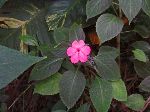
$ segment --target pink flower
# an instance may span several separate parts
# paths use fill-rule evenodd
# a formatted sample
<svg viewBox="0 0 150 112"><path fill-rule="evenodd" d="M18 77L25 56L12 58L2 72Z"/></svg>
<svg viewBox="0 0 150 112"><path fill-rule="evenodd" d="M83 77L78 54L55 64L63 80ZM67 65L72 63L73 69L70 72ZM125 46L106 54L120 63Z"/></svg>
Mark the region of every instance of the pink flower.
<svg viewBox="0 0 150 112"><path fill-rule="evenodd" d="M88 60L88 55L90 54L91 50L91 48L85 44L83 40L78 40L80 41L75 40L74 42L73 40L72 46L67 49L67 54L70 58L71 62L74 63L74 64L79 62L79 61L84 63L85 62Z"/></svg>

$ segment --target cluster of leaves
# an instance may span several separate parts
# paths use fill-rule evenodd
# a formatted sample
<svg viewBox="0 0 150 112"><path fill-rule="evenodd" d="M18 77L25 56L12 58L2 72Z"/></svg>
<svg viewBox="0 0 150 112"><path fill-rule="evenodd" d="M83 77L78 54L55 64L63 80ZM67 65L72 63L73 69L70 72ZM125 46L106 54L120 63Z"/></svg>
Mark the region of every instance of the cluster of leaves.
<svg viewBox="0 0 150 112"><path fill-rule="evenodd" d="M131 32L137 33L144 38L149 38L149 28L147 23L144 24L139 22L135 22L136 16L141 14L141 9L146 13L141 16L149 19L150 13L150 4L149 0L72 0L56 0L49 3L49 1L39 1L38 5L31 0L23 4L23 0L17 0L9 13L2 13L4 17L0 17L2 20L2 24L0 24L0 32L2 35L0 38L0 43L6 47L0 45L0 88L4 87L35 63L37 63L32 70L29 81L34 81L34 92L43 95L54 95L59 93L61 101L56 104L51 112L65 112L69 111L86 112L94 106L97 112L108 112L112 99L115 99L122 102L131 109L138 111L143 108L145 102L143 98L140 94L133 94L127 97L127 92L125 84L121 78L120 69L115 59L120 55L120 51L114 47L106 46L105 43L115 37L122 38L120 34L126 32L126 23L121 19L125 15L129 21L129 24L136 23L132 31ZM85 40L86 38L83 28L90 26L96 24L96 32L101 42L98 53L93 52L91 56L92 58L88 63L73 65L66 55L66 49L73 40ZM145 78L139 86L143 91L150 92L149 82L150 84L150 64L149 60L150 46L146 41L138 41L132 44L132 60L135 70L140 77ZM73 108L87 89L89 96L83 96L85 100L84 104L77 109ZM30 53L29 54L35 56L30 56L8 48L9 47L19 49L25 53L24 50ZM86 70L90 68L93 70L92 76L87 77ZM4 5L5 0L0 2L0 6ZM43 57L34 57L37 55ZM85 70L81 70L84 66ZM94 64L91 61L94 61Z"/></svg>

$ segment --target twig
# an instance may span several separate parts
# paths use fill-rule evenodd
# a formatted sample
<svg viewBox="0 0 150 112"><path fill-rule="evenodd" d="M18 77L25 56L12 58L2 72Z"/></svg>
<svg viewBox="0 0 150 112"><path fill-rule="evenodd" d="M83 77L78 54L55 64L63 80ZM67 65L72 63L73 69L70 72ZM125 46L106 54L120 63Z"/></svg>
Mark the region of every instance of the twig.
<svg viewBox="0 0 150 112"><path fill-rule="evenodd" d="M9 111L13 105L18 101L20 97L26 93L26 91L33 85L30 85L18 96L8 108Z"/></svg>

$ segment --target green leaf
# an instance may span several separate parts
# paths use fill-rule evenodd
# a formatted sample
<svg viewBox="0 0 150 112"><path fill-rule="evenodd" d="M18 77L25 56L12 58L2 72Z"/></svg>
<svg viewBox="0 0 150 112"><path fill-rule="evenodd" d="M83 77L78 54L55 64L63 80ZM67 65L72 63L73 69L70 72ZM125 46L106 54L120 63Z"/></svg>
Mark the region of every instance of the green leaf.
<svg viewBox="0 0 150 112"><path fill-rule="evenodd" d="M122 9L124 13L127 17L130 23L131 23L131 22L139 12L142 7L142 0L119 0L119 5Z"/></svg>
<svg viewBox="0 0 150 112"><path fill-rule="evenodd" d="M142 25L136 25L133 31L137 32L138 34L144 38L149 38L150 32L148 28L146 27L148 26Z"/></svg>
<svg viewBox="0 0 150 112"><path fill-rule="evenodd" d="M56 73L57 73L60 68L63 61L63 58L59 58L51 57L53 58L48 58L36 64L32 71L30 76L30 80L42 80Z"/></svg>
<svg viewBox="0 0 150 112"><path fill-rule="evenodd" d="M140 83L139 88L143 90L143 91L150 92L150 76L147 77Z"/></svg>
<svg viewBox="0 0 150 112"><path fill-rule="evenodd" d="M67 42L71 42L75 40L85 40L85 34L81 26L82 25L74 24L69 28L59 28L55 30L54 31L54 39L57 45L56 46L61 44L61 43L65 42L69 43Z"/></svg>
<svg viewBox="0 0 150 112"><path fill-rule="evenodd" d="M145 13L149 16L150 16L150 1L148 0L143 0L142 3L142 8Z"/></svg>
<svg viewBox="0 0 150 112"><path fill-rule="evenodd" d="M44 59L44 58L35 57L27 55L22 54L19 52L15 50L10 49L6 47L0 45L0 88L6 87L5 86L16 78L20 75L31 66L36 63Z"/></svg>
<svg viewBox="0 0 150 112"><path fill-rule="evenodd" d="M118 100L119 101L126 101L127 99L127 92L126 87L123 81L120 79L120 80L113 82L111 82L113 89L113 95L114 99Z"/></svg>
<svg viewBox="0 0 150 112"><path fill-rule="evenodd" d="M74 66L70 61L71 60L66 59L63 63L62 66L63 67L68 70L75 71L75 67Z"/></svg>
<svg viewBox="0 0 150 112"><path fill-rule="evenodd" d="M58 93L59 93L59 83L62 77L63 76L59 73L55 73L57 74L54 74L48 78L44 80L42 80L42 81L35 84L34 93L37 93L43 95L54 95Z"/></svg>
<svg viewBox="0 0 150 112"><path fill-rule="evenodd" d="M101 43L107 42L106 41L110 40L116 36L121 32L123 27L123 23L122 20L111 14L104 14L102 15L98 18L98 19L96 23L96 31L98 35L99 39L100 37Z"/></svg>
<svg viewBox="0 0 150 112"><path fill-rule="evenodd" d="M136 49L132 51L134 55L135 59L136 59L143 62L147 62L148 61L148 57L146 55L143 51L139 49Z"/></svg>
<svg viewBox="0 0 150 112"><path fill-rule="evenodd" d="M69 1L71 0L64 0L58 1L59 0L55 1L52 1L49 7L50 7L49 10L48 15L47 13L46 21L48 25L49 29L50 30L54 30L58 28L59 27L63 26L66 18L66 13L67 9L69 6L71 2Z"/></svg>
<svg viewBox="0 0 150 112"><path fill-rule="evenodd" d="M54 31L54 39L57 44L59 44L63 42L67 42L65 41L69 40L69 29L65 28L59 28L55 30Z"/></svg>
<svg viewBox="0 0 150 112"><path fill-rule="evenodd" d="M145 101L143 97L144 96L142 96L139 94L133 94L129 96L126 102L123 103L127 104L125 105L132 109L136 111L140 111L144 106Z"/></svg>
<svg viewBox="0 0 150 112"><path fill-rule="evenodd" d="M94 17L100 14L110 7L111 3L112 5L112 0L88 0L88 1L86 5L86 9L87 19Z"/></svg>
<svg viewBox="0 0 150 112"><path fill-rule="evenodd" d="M150 62L145 63L140 61L134 61L134 67L136 72L140 77L144 78L148 76L150 76Z"/></svg>
<svg viewBox="0 0 150 112"><path fill-rule="evenodd" d="M64 110L55 110L57 111L52 111L55 112L68 112Z"/></svg>
<svg viewBox="0 0 150 112"><path fill-rule="evenodd" d="M85 34L81 26L82 25L74 24L73 24L70 29L69 32L69 41L71 41L71 42L75 40L85 40Z"/></svg>
<svg viewBox="0 0 150 112"><path fill-rule="evenodd" d="M53 106L52 111L53 112L57 110L66 110L67 108L66 107L61 100L59 101Z"/></svg>
<svg viewBox="0 0 150 112"><path fill-rule="evenodd" d="M81 105L76 111L77 112L89 112L90 105L86 103L86 104Z"/></svg>
<svg viewBox="0 0 150 112"><path fill-rule="evenodd" d="M82 93L84 90L86 83L86 81L83 74L79 71L74 72L70 71L68 71L64 73L62 78L60 82L60 95L61 99L63 102L69 109L72 108L77 101L80 97Z"/></svg>
<svg viewBox="0 0 150 112"><path fill-rule="evenodd" d="M23 41L25 44L33 46L38 46L38 44L37 40L33 37L28 35L23 35L19 37L21 41Z"/></svg>
<svg viewBox="0 0 150 112"><path fill-rule="evenodd" d="M150 46L148 42L142 41L137 41L133 43L132 46L133 47L136 49L139 49L143 51L147 54L150 55L150 51L149 53L150 49Z"/></svg>
<svg viewBox="0 0 150 112"><path fill-rule="evenodd" d="M14 3L12 2L14 1L9 1L8 0L9 4L13 4L13 6L6 8L5 9L0 11L2 17L12 18L17 20L18 23L17 23L19 27L15 29L10 29L10 27L5 27L8 29L0 29L0 33L5 35L0 37L0 44L2 44L9 47L17 49L19 45L19 38L18 38L22 32L21 33L22 26L25 26L25 28L27 32L27 34L37 38L37 39L39 42L39 44L51 44L52 40L52 38L50 38L47 25L45 19L45 15L47 14L46 10L46 6L44 5L48 2L44 1L33 1L31 0L27 2L21 0ZM12 20L12 19L8 19L11 20L11 21L8 22L12 23ZM7 9L7 13L3 13L6 11ZM8 9L11 8L11 10ZM5 26L7 26L6 24ZM15 41L14 39L15 37Z"/></svg>
<svg viewBox="0 0 150 112"><path fill-rule="evenodd" d="M95 108L96 108L97 112L107 112L110 106L112 99L113 95L112 97L112 88L111 83L105 80L101 79L98 77L96 77L96 78L93 82L90 89L90 97Z"/></svg>
<svg viewBox="0 0 150 112"><path fill-rule="evenodd" d="M2 7L7 0L0 0L0 9Z"/></svg>
<svg viewBox="0 0 150 112"><path fill-rule="evenodd" d="M100 50L97 56L93 58L95 59L94 60L95 62L99 73L98 74L103 78L107 80L115 81L120 79L121 75L120 77L120 71L118 66L115 60L116 56L117 58L118 53L116 53L116 49L111 47L105 46L107 47L104 47L100 48Z"/></svg>
<svg viewBox="0 0 150 112"><path fill-rule="evenodd" d="M49 31L52 30L54 30L58 28L59 27L61 26L59 25L60 23L63 27L63 18L64 20L66 15L64 11L64 13L62 12L63 13L58 13L57 15L57 13L52 15L48 17L46 22L47 22L49 27Z"/></svg>
<svg viewBox="0 0 150 112"><path fill-rule="evenodd" d="M85 23L86 17L85 9L87 8L85 8L86 2L88 0L55 0L54 2L53 0L49 7L49 11L47 15L46 20L48 24L49 30L54 30L60 27L68 27L72 25L73 23L77 23L80 24Z"/></svg>

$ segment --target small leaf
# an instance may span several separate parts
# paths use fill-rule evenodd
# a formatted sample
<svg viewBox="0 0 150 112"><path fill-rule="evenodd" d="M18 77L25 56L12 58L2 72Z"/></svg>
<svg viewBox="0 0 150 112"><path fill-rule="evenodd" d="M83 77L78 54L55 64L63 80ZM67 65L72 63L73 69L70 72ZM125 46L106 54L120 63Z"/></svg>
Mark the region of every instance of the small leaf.
<svg viewBox="0 0 150 112"><path fill-rule="evenodd" d="M139 49L143 51L147 54L150 54L149 50L150 52L150 46L148 42L142 41L137 41L133 43L132 46L133 47L136 49Z"/></svg>
<svg viewBox="0 0 150 112"><path fill-rule="evenodd" d="M93 58L95 59L94 60L95 62L99 73L98 74L103 78L107 80L115 81L120 79L121 75L120 77L120 71L118 66L115 60L115 58L116 58L118 54L116 49L111 47L106 47L108 46L100 48L100 50L97 56Z"/></svg>
<svg viewBox="0 0 150 112"><path fill-rule="evenodd" d="M111 3L112 5L112 0L88 0L88 1L86 5L86 9L87 19L94 17L100 14L110 7Z"/></svg>
<svg viewBox="0 0 150 112"><path fill-rule="evenodd" d="M145 101L143 97L144 96L142 96L139 94L133 94L129 96L126 102L123 103L127 104L125 105L132 109L136 111L140 111L144 106Z"/></svg>
<svg viewBox="0 0 150 112"><path fill-rule="evenodd" d="M145 13L149 16L150 16L150 0L143 0L142 3L142 8Z"/></svg>
<svg viewBox="0 0 150 112"><path fill-rule="evenodd" d="M111 83L105 80L101 79L98 77L96 77L96 78L93 82L90 89L90 97L95 108L96 108L97 112L107 112L110 106L112 99L112 88Z"/></svg>
<svg viewBox="0 0 150 112"><path fill-rule="evenodd" d="M33 37L28 35L23 35L19 37L21 41L23 41L25 44L33 46L38 46L38 44L37 40Z"/></svg>
<svg viewBox="0 0 150 112"><path fill-rule="evenodd" d="M141 83L139 87L139 88L143 90L143 91L150 92L150 76L149 76L145 78Z"/></svg>
<svg viewBox="0 0 150 112"><path fill-rule="evenodd" d="M130 23L131 23L131 22L139 12L142 7L142 0L119 0L119 5L122 9L124 13L127 17Z"/></svg>
<svg viewBox="0 0 150 112"><path fill-rule="evenodd" d="M140 61L134 61L134 67L136 72L140 77L144 78L148 76L150 76L150 62L145 63Z"/></svg>
<svg viewBox="0 0 150 112"><path fill-rule="evenodd" d="M116 36L122 31L123 25L123 21L115 16L111 14L105 14L101 15L98 19L96 23L96 31L101 41L101 43L105 43L103 42L110 40Z"/></svg>
<svg viewBox="0 0 150 112"><path fill-rule="evenodd" d="M59 93L59 83L62 77L63 76L59 73L57 73L53 75L46 79L41 81L41 82L36 83L35 86L34 93L37 93L43 95L54 95L58 93Z"/></svg>
<svg viewBox="0 0 150 112"><path fill-rule="evenodd" d="M114 82L110 82L112 83L113 91L113 95L114 99L118 100L119 101L126 101L127 99L127 92L126 87L123 81L121 79L119 80Z"/></svg>
<svg viewBox="0 0 150 112"><path fill-rule="evenodd" d="M9 83L15 79L31 66L36 63L44 59L44 58L35 57L27 55L22 54L19 52L15 50L11 49L8 48L0 45L0 89L4 87Z"/></svg>
<svg viewBox="0 0 150 112"><path fill-rule="evenodd" d="M132 51L134 55L135 59L136 59L143 62L147 62L148 61L148 57L146 55L143 51L139 49L136 49Z"/></svg>
<svg viewBox="0 0 150 112"><path fill-rule="evenodd" d="M30 80L42 80L56 73L60 68L63 61L63 58L58 58L52 57L54 58L48 58L36 64L32 71L30 76Z"/></svg>
<svg viewBox="0 0 150 112"><path fill-rule="evenodd" d="M60 82L60 95L61 99L63 102L68 108L69 109L74 106L74 105L80 97L82 93L83 92L85 87L86 81L83 74L79 71L76 71L75 73L71 71L68 71L64 73L62 78Z"/></svg>
<svg viewBox="0 0 150 112"><path fill-rule="evenodd" d="M81 105L76 111L77 112L89 112L90 105L86 103L86 104Z"/></svg>

